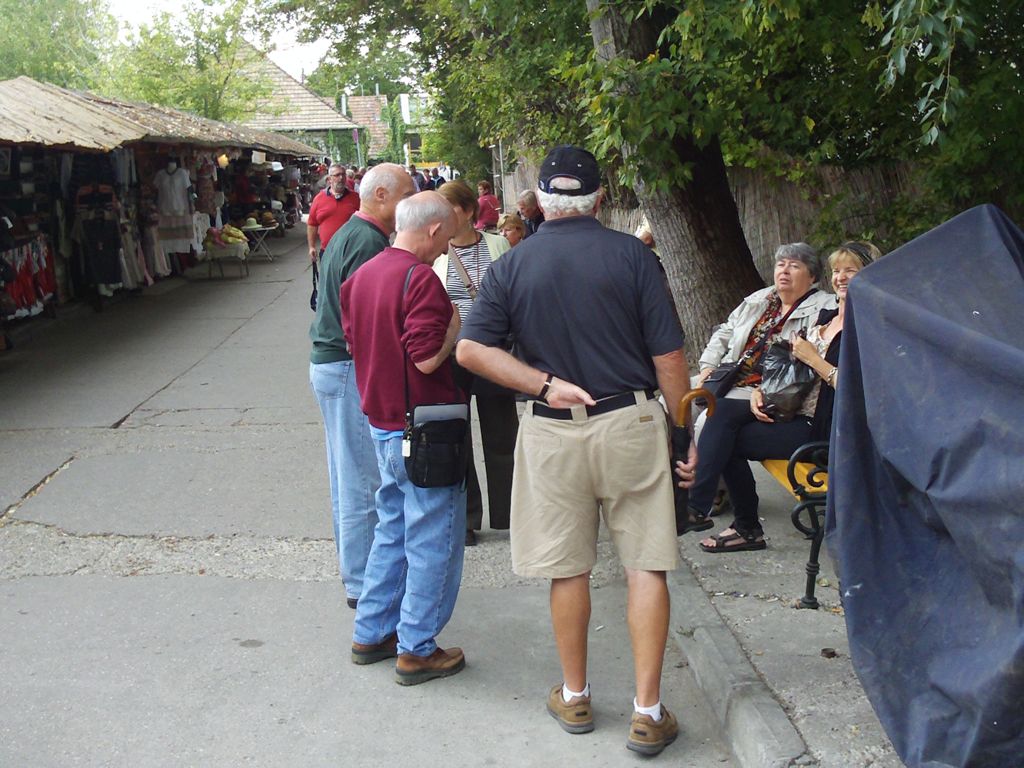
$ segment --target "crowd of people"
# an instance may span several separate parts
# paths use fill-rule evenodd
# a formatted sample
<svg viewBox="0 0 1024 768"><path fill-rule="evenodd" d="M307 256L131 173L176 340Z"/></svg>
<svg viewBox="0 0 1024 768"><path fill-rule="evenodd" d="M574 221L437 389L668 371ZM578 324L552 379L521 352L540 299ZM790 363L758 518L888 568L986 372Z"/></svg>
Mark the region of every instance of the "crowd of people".
<svg viewBox="0 0 1024 768"><path fill-rule="evenodd" d="M673 485L690 489L691 530L706 530L718 482L724 479L737 514L729 526L699 544L708 553L765 549L749 459L787 456L800 443L828 432L847 285L859 270L879 254L864 243L846 243L829 257L834 295L819 289L823 271L815 250L802 242L779 247L772 286L747 297L714 334L700 357L700 373L691 381L679 318L648 230L645 239L610 230L597 221L603 194L600 169L592 154L575 146L552 149L540 166L536 189L520 194L515 212L502 214L488 181L473 190L460 179L433 181L411 166L377 165L348 187L346 169L331 165L328 185L309 217L310 258L319 265L321 285L311 332L310 381L324 420L335 535L347 603L355 612L351 659L361 665L395 658L396 682L411 685L455 674L466 665L463 650L436 644L457 600L465 545L473 545L483 522L482 493L471 452L463 475L451 484L424 488L409 477L411 414L416 405L477 403L491 529L511 528L512 566L517 575L550 579L550 611L563 678L547 695L547 712L569 733L589 733L595 725L587 669L590 573L596 562L599 523L603 519L625 570L636 685L627 748L642 754L658 754L678 736L678 724L661 700L660 688L670 609L666 573L679 564ZM821 379L794 419L773 420L760 395L759 357L768 338L791 338L795 355ZM683 457L670 458L670 438L682 397L723 363L741 361L737 380Z"/></svg>

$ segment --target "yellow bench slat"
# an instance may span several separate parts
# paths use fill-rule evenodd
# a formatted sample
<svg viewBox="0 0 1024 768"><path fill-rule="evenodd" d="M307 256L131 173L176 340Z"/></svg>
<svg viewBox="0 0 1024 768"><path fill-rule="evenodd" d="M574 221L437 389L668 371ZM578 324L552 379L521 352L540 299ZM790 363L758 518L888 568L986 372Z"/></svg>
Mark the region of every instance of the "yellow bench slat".
<svg viewBox="0 0 1024 768"><path fill-rule="evenodd" d="M789 462L785 459L770 459L761 462L764 467L776 480L781 485L795 497L797 497L790 485L787 470ZM815 468L814 464L807 462L800 462L795 465L795 477L798 483L802 485L810 491L817 493L824 493L828 491L827 475L823 478L825 482L821 488L812 488L807 481L808 474Z"/></svg>

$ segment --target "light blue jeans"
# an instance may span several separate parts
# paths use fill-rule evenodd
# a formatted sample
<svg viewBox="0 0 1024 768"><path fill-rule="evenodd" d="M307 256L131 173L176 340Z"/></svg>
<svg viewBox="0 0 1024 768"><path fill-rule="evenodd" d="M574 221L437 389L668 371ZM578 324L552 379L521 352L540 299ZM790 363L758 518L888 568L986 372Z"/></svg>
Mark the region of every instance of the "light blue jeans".
<svg viewBox="0 0 1024 768"><path fill-rule="evenodd" d="M380 481L376 456L367 418L362 411L352 360L310 365L310 383L324 418L328 472L330 484L334 533L338 553L340 574L344 583L347 597L359 599L363 590L364 574L377 520L375 497Z"/></svg>
<svg viewBox="0 0 1024 768"><path fill-rule="evenodd" d="M354 643L376 644L397 630L399 652L429 657L437 647L435 639L451 618L461 582L466 524L466 496L464 484L438 488L419 488L410 482L406 473L400 437L375 441L381 480L376 502L379 517L354 624Z"/></svg>

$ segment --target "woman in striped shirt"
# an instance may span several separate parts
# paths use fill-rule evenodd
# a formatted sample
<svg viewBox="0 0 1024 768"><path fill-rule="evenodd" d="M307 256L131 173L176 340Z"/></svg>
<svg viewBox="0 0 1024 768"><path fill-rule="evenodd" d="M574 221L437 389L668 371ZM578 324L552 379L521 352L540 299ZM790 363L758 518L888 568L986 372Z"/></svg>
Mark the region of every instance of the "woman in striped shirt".
<svg viewBox="0 0 1024 768"><path fill-rule="evenodd" d="M514 393L487 380L474 376L457 365L453 358L456 380L475 400L482 440L488 492L489 521L491 529L508 529L509 521L514 448L518 426L518 415ZM477 198L464 182L457 180L443 185L437 191L451 203L458 223L458 229L451 239L448 252L435 261L434 268L444 284L463 321L468 316L478 289L492 262L509 249L508 241L503 237L476 230L474 225L479 213ZM476 542L476 531L482 527L483 510L481 491L474 464L470 461L467 483L467 521L466 544L472 547Z"/></svg>

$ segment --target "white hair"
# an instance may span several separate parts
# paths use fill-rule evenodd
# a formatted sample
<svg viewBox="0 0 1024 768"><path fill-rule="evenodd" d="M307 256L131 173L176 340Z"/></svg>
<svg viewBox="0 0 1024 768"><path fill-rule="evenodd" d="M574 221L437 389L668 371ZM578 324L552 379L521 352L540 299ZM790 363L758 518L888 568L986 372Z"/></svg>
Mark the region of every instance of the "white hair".
<svg viewBox="0 0 1024 768"><path fill-rule="evenodd" d="M396 210L396 232L400 233L420 230L428 227L433 224L445 222L454 215L452 205L438 193L426 193L404 199L398 203Z"/></svg>
<svg viewBox="0 0 1024 768"><path fill-rule="evenodd" d="M592 215L596 207L600 194L600 189L590 194L577 196L551 193L538 189L536 193L540 207L547 216L554 217L569 215ZM580 182L572 179L556 179L556 186L569 189L573 183L579 188Z"/></svg>
<svg viewBox="0 0 1024 768"><path fill-rule="evenodd" d="M382 188L393 194L397 191L400 176L396 175L396 170L404 176L406 175L404 169L397 165L389 163L385 163L373 167L365 174L360 184L359 197L362 202L368 202L373 200L377 189Z"/></svg>

